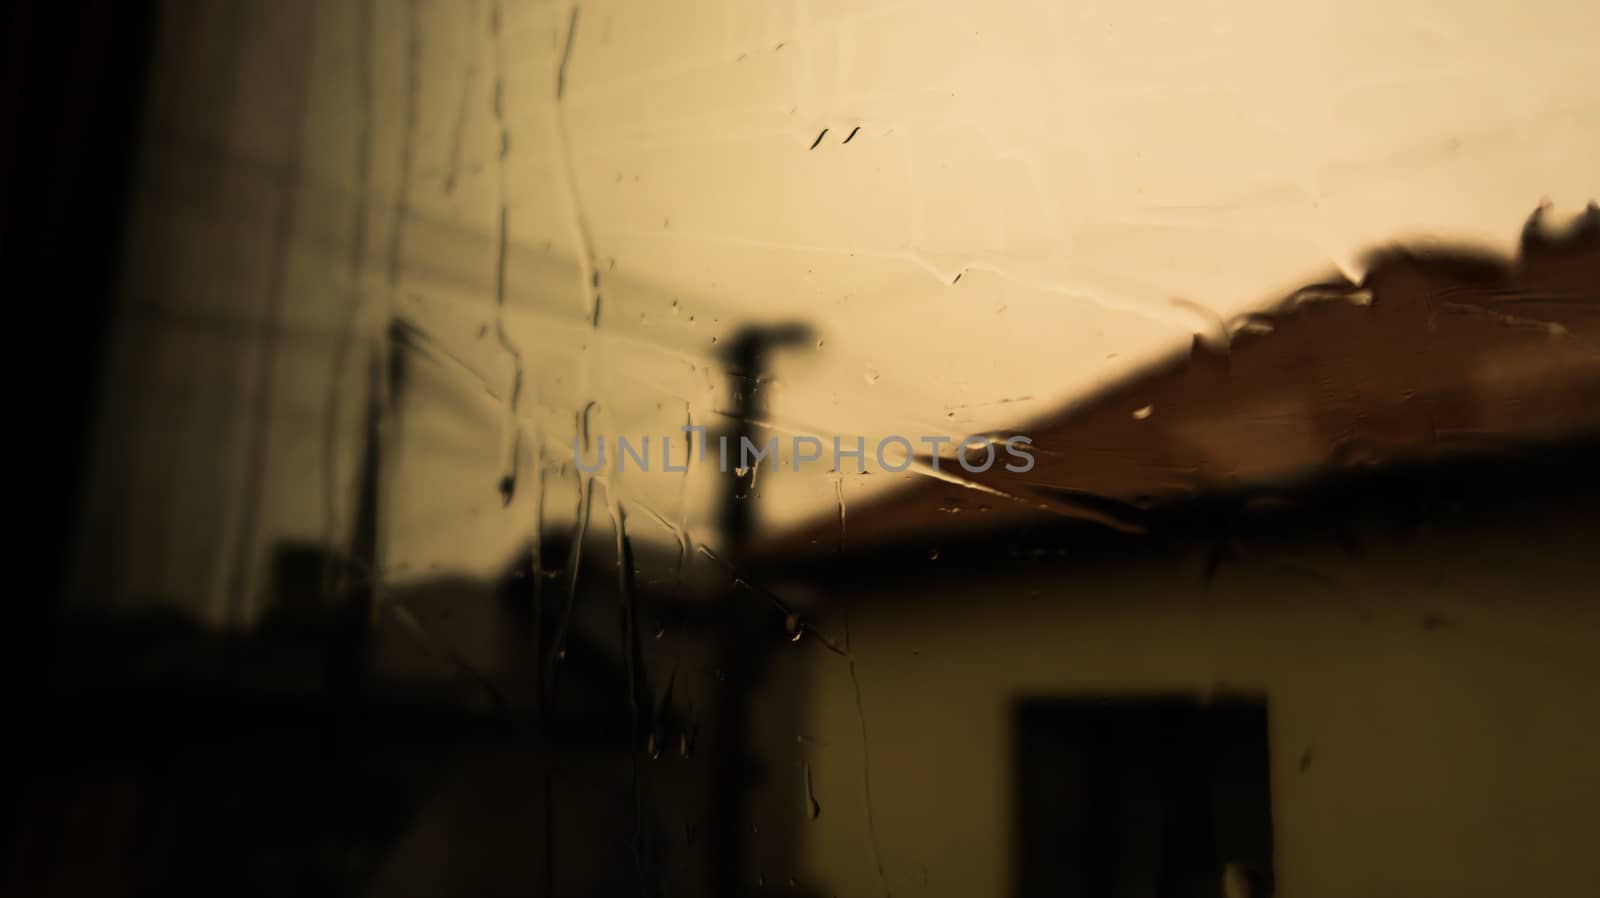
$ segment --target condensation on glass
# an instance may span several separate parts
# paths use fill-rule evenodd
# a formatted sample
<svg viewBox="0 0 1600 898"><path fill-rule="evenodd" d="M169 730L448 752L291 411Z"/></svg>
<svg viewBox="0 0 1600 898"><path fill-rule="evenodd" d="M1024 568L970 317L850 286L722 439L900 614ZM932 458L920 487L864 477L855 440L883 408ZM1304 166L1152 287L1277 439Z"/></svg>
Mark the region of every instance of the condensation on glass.
<svg viewBox="0 0 1600 898"><path fill-rule="evenodd" d="M137 890L395 895L1266 895L1567 893L1595 878L1596 641L1593 453L1600 414L1599 84L1592 8L1550 0L1516 16L1491 3L1075 4L189 0L163 5L58 686L95 763L63 760L63 778L125 848L96 870ZM87 837L64 824L44 834L77 857Z"/></svg>

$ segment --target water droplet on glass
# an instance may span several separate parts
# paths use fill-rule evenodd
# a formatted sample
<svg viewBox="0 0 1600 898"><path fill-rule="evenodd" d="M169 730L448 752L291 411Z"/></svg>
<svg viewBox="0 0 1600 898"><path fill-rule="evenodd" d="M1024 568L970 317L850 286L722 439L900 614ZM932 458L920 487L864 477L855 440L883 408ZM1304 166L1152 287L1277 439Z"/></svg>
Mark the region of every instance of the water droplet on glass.
<svg viewBox="0 0 1600 898"><path fill-rule="evenodd" d="M820 815L820 805L816 799L812 776L811 765L807 762L803 766L805 793L809 818L815 821Z"/></svg>
<svg viewBox="0 0 1600 898"><path fill-rule="evenodd" d="M931 551L930 550L929 559L935 561L939 559L940 555L939 551L935 549Z"/></svg>

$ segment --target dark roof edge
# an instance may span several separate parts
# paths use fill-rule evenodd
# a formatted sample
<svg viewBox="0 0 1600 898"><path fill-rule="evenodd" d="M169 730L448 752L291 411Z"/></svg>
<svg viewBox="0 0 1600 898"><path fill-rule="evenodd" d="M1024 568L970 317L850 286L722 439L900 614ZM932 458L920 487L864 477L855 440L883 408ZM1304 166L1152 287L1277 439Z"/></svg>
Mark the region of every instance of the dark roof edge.
<svg viewBox="0 0 1600 898"><path fill-rule="evenodd" d="M1143 533L1127 533L1083 519L1056 516L999 526L989 531L969 531L958 537L908 534L902 539L854 548L848 544L801 557L773 558L752 566L752 573L770 581L853 582L902 576L909 565L920 571L935 563L942 572L987 570L1004 559L1076 558L1100 561L1168 556L1176 550L1243 536L1258 544L1333 540L1349 551L1359 551L1358 526L1400 529L1451 522L1508 521L1528 515L1600 513L1600 429L1555 442L1504 444L1494 449L1458 450L1432 459L1396 461L1322 471L1291 483L1198 493L1153 504L1142 511Z"/></svg>

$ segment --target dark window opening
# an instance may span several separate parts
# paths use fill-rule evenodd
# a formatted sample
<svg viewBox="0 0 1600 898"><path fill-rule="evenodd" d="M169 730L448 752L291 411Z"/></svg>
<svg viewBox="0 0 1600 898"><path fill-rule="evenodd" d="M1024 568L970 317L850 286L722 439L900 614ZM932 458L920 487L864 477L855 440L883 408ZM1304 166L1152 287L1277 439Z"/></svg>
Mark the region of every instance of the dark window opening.
<svg viewBox="0 0 1600 898"><path fill-rule="evenodd" d="M1087 898L1204 898L1271 895L1273 882L1267 710L1264 698L1119 697L1103 699L1033 699L1018 704L1014 717L1017 842L1016 894L1021 898L1080 896Z"/></svg>

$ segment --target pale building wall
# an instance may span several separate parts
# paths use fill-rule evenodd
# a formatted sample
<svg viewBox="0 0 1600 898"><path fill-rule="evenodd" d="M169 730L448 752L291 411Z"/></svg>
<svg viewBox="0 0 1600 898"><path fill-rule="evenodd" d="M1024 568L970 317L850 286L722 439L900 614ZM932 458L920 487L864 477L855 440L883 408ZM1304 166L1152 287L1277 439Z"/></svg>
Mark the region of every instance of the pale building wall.
<svg viewBox="0 0 1600 898"><path fill-rule="evenodd" d="M784 688L810 684L809 702L787 721L775 698L763 744L778 744L790 725L802 739L791 763L807 766L821 814L801 833L806 880L833 894L1006 895L1012 865L1011 705L1018 697L1152 691L1205 694L1219 687L1264 691L1269 702L1275 856L1282 897L1583 894L1600 873L1595 808L1600 806L1600 723L1593 711L1600 688L1600 609L1592 602L1597 569L1581 525L1551 521L1388 535L1358 557L1330 548L1279 550L1221 570L1208 588L1197 561L1123 568L1081 559L1049 563L1003 560L988 575L940 576L938 560L887 587L844 589L859 698L846 660L823 651L796 649ZM783 772L762 812L801 814L801 777ZM876 871L863 791L863 719L870 759L871 817L884 876Z"/></svg>

